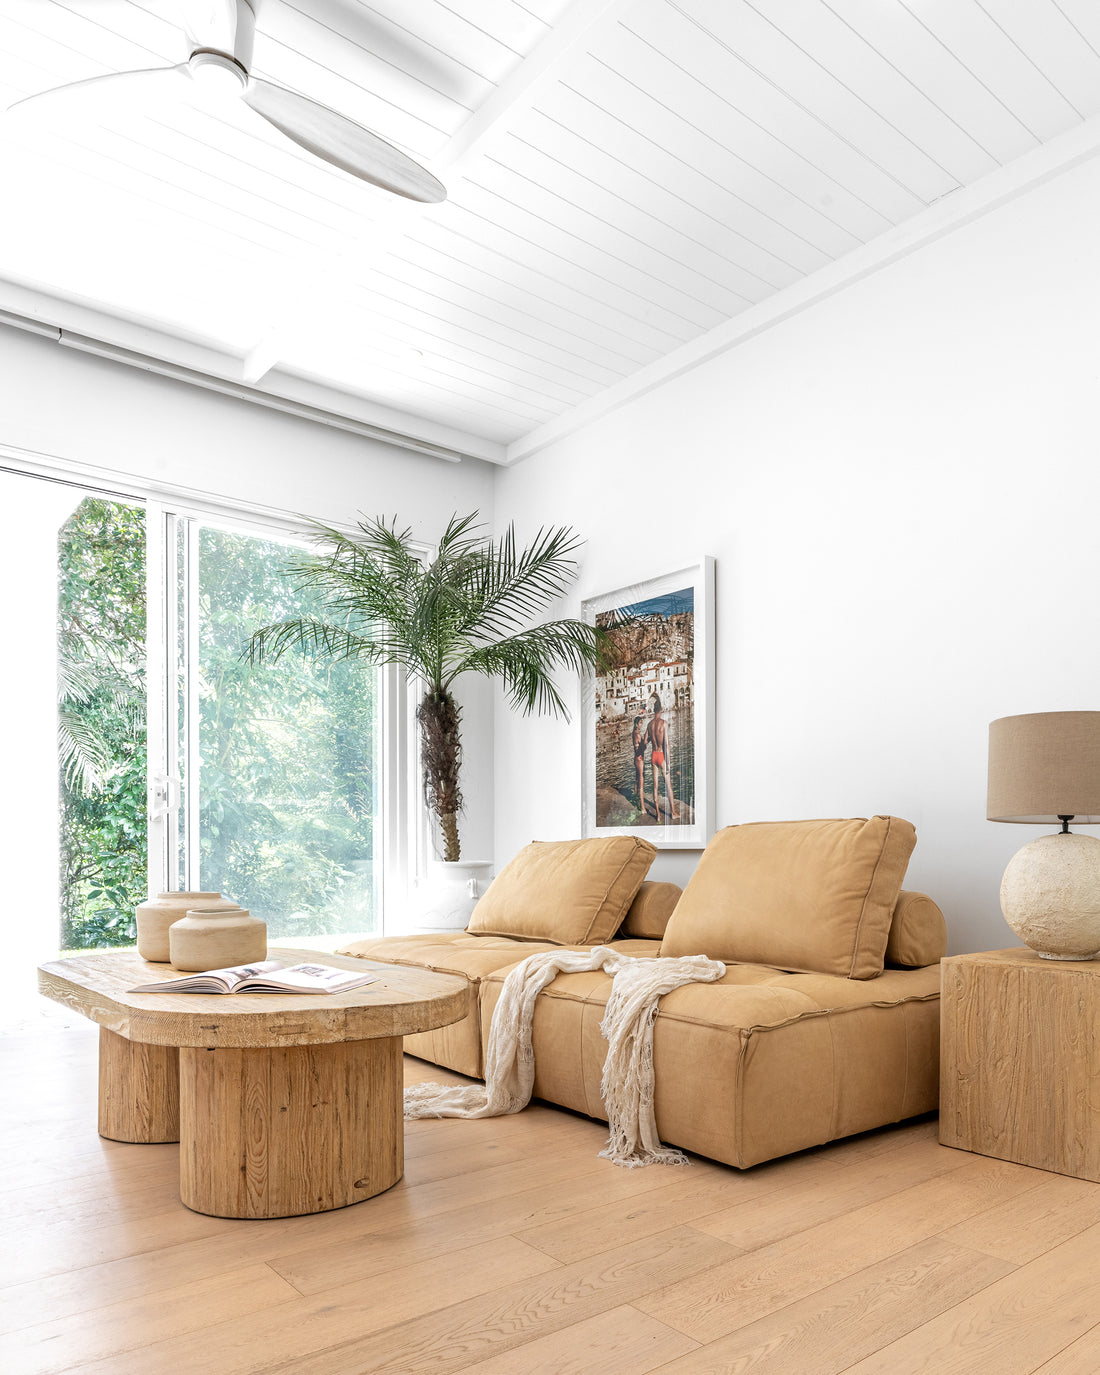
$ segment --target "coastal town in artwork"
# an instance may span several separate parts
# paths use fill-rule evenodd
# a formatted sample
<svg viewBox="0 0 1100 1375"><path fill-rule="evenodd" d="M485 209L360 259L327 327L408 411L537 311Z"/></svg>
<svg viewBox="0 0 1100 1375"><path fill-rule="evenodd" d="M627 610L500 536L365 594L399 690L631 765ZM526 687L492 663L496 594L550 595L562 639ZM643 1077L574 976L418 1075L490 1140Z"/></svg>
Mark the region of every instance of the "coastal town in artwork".
<svg viewBox="0 0 1100 1375"><path fill-rule="evenodd" d="M691 826L695 821L694 589L690 586L598 614L595 622L609 629L614 643L614 666L595 680L595 823L597 827Z"/></svg>

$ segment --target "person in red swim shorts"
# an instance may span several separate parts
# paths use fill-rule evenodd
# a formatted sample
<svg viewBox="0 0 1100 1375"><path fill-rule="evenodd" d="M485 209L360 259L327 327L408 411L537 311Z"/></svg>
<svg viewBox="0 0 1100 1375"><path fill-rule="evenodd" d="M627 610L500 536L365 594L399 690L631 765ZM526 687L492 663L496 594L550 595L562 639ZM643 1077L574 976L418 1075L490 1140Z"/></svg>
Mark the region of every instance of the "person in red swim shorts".
<svg viewBox="0 0 1100 1375"><path fill-rule="evenodd" d="M658 777L663 774L665 791L669 815L672 822L677 822L679 818L672 790L668 765L669 743L668 725L663 716L663 706L659 697L655 694L652 700L652 707L654 714L646 730L646 739L652 748L651 759L653 775L653 800L657 821L661 820L661 809L658 794Z"/></svg>

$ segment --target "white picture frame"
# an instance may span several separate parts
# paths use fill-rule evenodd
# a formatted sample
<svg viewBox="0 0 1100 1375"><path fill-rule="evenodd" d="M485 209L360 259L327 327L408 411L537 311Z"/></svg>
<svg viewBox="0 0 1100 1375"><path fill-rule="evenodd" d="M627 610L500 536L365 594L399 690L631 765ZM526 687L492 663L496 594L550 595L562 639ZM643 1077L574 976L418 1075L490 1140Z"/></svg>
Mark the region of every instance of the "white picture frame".
<svg viewBox="0 0 1100 1375"><path fill-rule="evenodd" d="M618 664L607 674L587 673L582 680L582 836L638 835L665 849L703 849L714 831L714 559L707 555L693 565L582 600L582 619L591 624L607 624L621 644Z"/></svg>

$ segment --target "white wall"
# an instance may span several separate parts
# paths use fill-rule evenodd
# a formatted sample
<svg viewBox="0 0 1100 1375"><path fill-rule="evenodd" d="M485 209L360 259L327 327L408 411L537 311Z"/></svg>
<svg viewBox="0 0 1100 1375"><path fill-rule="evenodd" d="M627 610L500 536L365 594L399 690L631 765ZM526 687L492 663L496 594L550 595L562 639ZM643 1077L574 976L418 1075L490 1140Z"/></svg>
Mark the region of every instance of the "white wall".
<svg viewBox="0 0 1100 1375"><path fill-rule="evenodd" d="M590 539L577 598L615 588L712 553L717 559L717 823L888 812L911 818L919 834L907 884L931 892L947 913L954 951L1015 945L997 906L1000 875L1011 853L1041 830L985 821L986 725L997 715L1100 706L1100 638L1094 589L1100 538L1100 462L1098 456L1100 166L1093 162L1043 186L655 391L499 476L497 520L570 522ZM530 840L579 834L580 728L498 712L496 729L497 861ZM698 853L659 856L652 874L686 881Z"/></svg>
<svg viewBox="0 0 1100 1375"><path fill-rule="evenodd" d="M110 469L145 482L187 487L231 501L251 502L324 520L353 521L358 513L396 515L420 538L431 543L452 513L478 509L492 521L494 466L474 459L451 464L65 348L46 338L0 326L0 443L66 460L77 476L82 465ZM462 827L463 849L471 856L492 854L492 697L486 685L474 679L455 692L464 708L466 818Z"/></svg>

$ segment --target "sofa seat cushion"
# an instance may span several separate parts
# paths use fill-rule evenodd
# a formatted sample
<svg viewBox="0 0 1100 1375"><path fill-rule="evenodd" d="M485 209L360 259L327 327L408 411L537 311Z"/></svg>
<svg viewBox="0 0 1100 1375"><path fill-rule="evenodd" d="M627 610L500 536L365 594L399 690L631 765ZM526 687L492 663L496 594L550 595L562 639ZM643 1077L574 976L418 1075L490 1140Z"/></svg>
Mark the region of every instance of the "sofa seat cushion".
<svg viewBox="0 0 1100 1375"><path fill-rule="evenodd" d="M404 1047L407 1052L472 1077L482 1077L484 1061L479 1018L479 986L484 977L499 970L502 974L531 954L563 948L552 942L523 941L504 937L471 935L461 932L370 938L350 943L335 953L401 965L408 965L468 978L467 1013L462 1019L447 1026L405 1036ZM626 940L607 943L613 948L633 957L652 957L658 955L661 942L652 940ZM585 944L568 948L580 950L591 949Z"/></svg>
<svg viewBox="0 0 1100 1375"><path fill-rule="evenodd" d="M341 947L336 953L398 964L413 965L437 972L462 975L475 983L488 974L501 969L507 969L532 954L564 948L556 943L521 940L504 937L471 935L462 931L453 933L437 933L402 936L370 938ZM660 940L644 939L626 939L606 942L607 947L634 957L655 957L660 951ZM577 944L566 948L580 950L592 949L589 944Z"/></svg>
<svg viewBox="0 0 1100 1375"><path fill-rule="evenodd" d="M479 937L457 932L379 938L356 942L340 949L337 953L405 965L413 965L436 972L463 975L475 983L483 976L503 966L509 966L530 954L561 948L552 942L520 941L499 937Z"/></svg>
<svg viewBox="0 0 1100 1375"><path fill-rule="evenodd" d="M550 942L524 942L498 937L476 937L458 932L368 939L351 943L339 949L337 953L402 965L410 965L441 973L465 976L468 980L466 1016L448 1026L405 1036L404 1051L429 1061L475 1078L483 1075L483 1053L479 1024L479 983L485 975L503 967L509 967L529 954L559 948Z"/></svg>
<svg viewBox="0 0 1100 1375"><path fill-rule="evenodd" d="M690 984L663 997L654 1030L655 1106L658 1130L663 1141L741 1167L934 1109L938 1096L939 968L887 971L872 983L819 974L784 973L762 965L735 965L715 984ZM602 970L558 976L537 999L534 1019L535 1096L605 1120L600 1084L607 1045L599 1031L612 981ZM484 978L481 989L482 1031L486 1036L504 977L499 971Z"/></svg>
<svg viewBox="0 0 1100 1375"><path fill-rule="evenodd" d="M632 835L552 842L531 842L500 871L473 911L468 928L471 933L550 941L557 946L598 945L611 939L620 926L658 850L649 842Z"/></svg>
<svg viewBox="0 0 1100 1375"><path fill-rule="evenodd" d="M893 816L749 824L726 827L711 840L669 920L662 953L669 956L703 954L713 959L764 964L783 969L869 979L881 974L893 912L916 837L912 824Z"/></svg>

